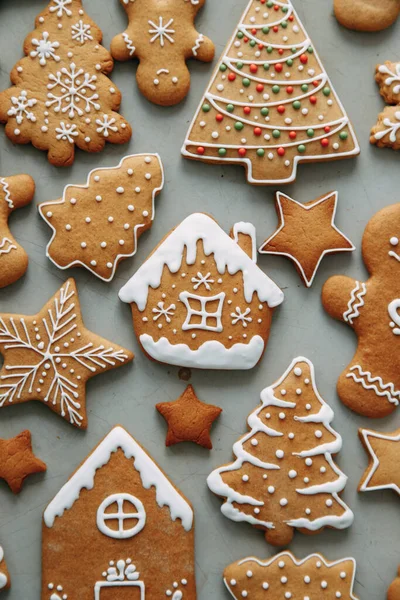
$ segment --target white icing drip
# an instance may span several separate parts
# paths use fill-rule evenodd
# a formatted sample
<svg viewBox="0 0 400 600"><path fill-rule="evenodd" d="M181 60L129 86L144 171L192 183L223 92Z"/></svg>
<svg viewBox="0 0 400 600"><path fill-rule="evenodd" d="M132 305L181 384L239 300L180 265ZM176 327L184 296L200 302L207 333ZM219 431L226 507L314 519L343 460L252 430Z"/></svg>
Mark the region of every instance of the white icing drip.
<svg viewBox="0 0 400 600"><path fill-rule="evenodd" d="M8 205L10 209L14 209L14 205L9 188L9 185L6 180L2 177L0 177L0 185L2 186L5 196L4 200Z"/></svg>
<svg viewBox="0 0 400 600"><path fill-rule="evenodd" d="M242 234L250 237L252 242L252 255L251 257L254 263L257 263L257 256L256 233L256 228L251 223L239 222L235 224L233 229L234 239L237 244L239 244L239 235Z"/></svg>
<svg viewBox="0 0 400 600"><path fill-rule="evenodd" d="M352 378L356 383L360 383L365 390L373 390L378 397L386 397L390 403L398 405L400 400L400 390L396 390L394 383L384 383L380 376L373 376L371 372L367 371L364 371L360 365L354 365L346 376L348 378ZM355 372L359 373L357 376Z"/></svg>
<svg viewBox="0 0 400 600"><path fill-rule="evenodd" d="M372 486L369 485L374 475L380 466L380 462L372 446L369 438L375 438L395 443L400 441L400 433L395 434L397 432L387 434L365 429L361 429L361 433L366 447L373 461L373 463L365 479L360 486L360 491L371 491L387 489L391 489L395 491L400 495L400 488L395 482L389 482L385 484Z"/></svg>
<svg viewBox="0 0 400 600"><path fill-rule="evenodd" d="M348 309L343 315L344 321L349 323L352 325L354 321L360 314L359 309L363 307L365 303L364 298L367 292L367 288L365 283L360 283L358 280L354 289L352 290L350 299L348 303Z"/></svg>

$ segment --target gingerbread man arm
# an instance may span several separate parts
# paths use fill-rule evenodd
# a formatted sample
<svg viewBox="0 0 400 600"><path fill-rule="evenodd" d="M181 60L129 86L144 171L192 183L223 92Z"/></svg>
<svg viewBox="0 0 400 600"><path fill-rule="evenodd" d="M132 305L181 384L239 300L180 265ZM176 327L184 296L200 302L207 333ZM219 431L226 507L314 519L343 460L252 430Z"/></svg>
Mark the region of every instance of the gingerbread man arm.
<svg viewBox="0 0 400 600"><path fill-rule="evenodd" d="M119 61L127 61L134 58L137 58L136 49L134 44L132 32L129 26L124 32L114 37L111 42L111 53L114 58Z"/></svg>
<svg viewBox="0 0 400 600"><path fill-rule="evenodd" d="M364 305L364 299L367 289L367 284L360 282L344 276L333 276L324 285L322 291L322 302L325 309L333 318L346 323L355 330L357 321L361 307Z"/></svg>
<svg viewBox="0 0 400 600"><path fill-rule="evenodd" d="M215 47L212 41L207 37L200 33L196 32L195 36L193 38L193 45L191 49L191 55L198 60L204 62L210 62L213 60L215 53Z"/></svg>

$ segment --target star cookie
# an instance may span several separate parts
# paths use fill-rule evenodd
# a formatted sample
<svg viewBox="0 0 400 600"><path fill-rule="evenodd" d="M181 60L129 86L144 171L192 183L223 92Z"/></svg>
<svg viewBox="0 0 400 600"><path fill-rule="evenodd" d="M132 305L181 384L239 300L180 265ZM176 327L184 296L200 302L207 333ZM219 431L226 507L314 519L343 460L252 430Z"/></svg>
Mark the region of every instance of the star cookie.
<svg viewBox="0 0 400 600"><path fill-rule="evenodd" d="M0 314L0 353L4 358L4 363L0 373L0 408L33 400L41 401L73 425L86 429L87 419L85 396L85 384L91 377L131 361L134 357L131 352L102 338L86 329L83 323L75 281L71 277L48 302L39 313L33 316L23 316L8 314Z"/></svg>
<svg viewBox="0 0 400 600"><path fill-rule="evenodd" d="M0 439L0 478L5 480L14 494L18 494L21 490L25 478L32 474L44 472L47 470L46 464L36 457L32 451L31 434L28 430L22 432L14 438L8 440ZM0 571L1 569L1 550L0 552ZM1 588L1 573L0 575L0 590Z"/></svg>
<svg viewBox="0 0 400 600"><path fill-rule="evenodd" d="M359 436L361 441L369 455L370 463L361 480L358 489L361 492L387 489L391 489L395 491L400 495L400 470L397 459L400 446L396 444L400 442L400 429L392 433L382 433L365 429L359 429Z"/></svg>
<svg viewBox="0 0 400 600"><path fill-rule="evenodd" d="M212 425L222 412L221 408L201 402L196 395L192 385L188 385L185 391L176 401L170 402L160 403L156 405L157 410L164 418L168 425L168 430L166 440L166 446L170 446L182 442L188 441L193 442L207 449L212 449L212 444L210 436L210 430Z"/></svg>
<svg viewBox="0 0 400 600"><path fill-rule="evenodd" d="M332 192L315 200L309 202L303 205L281 192L276 193L276 208L279 219L279 228L271 237L267 239L259 250L260 254L270 254L286 256L294 262L297 270L307 287L311 287L320 264L326 254L330 254L355 250L354 244L338 229L334 223L338 198L338 192Z"/></svg>
<svg viewBox="0 0 400 600"><path fill-rule="evenodd" d="M9 574L6 563L4 557L4 552L2 546L0 546L0 591L8 589L11 587L11 582Z"/></svg>

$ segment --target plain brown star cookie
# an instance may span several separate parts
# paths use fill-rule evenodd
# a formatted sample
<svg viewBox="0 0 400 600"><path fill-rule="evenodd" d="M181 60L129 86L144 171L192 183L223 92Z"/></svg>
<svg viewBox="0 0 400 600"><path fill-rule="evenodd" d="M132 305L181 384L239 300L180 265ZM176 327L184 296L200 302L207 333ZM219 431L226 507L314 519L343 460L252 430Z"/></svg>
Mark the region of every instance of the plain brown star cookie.
<svg viewBox="0 0 400 600"><path fill-rule="evenodd" d="M20 493L25 478L33 474L47 471L46 464L36 457L32 452L31 433L27 430L22 432L14 438L8 440L0 439L0 478L5 480L14 494Z"/></svg>

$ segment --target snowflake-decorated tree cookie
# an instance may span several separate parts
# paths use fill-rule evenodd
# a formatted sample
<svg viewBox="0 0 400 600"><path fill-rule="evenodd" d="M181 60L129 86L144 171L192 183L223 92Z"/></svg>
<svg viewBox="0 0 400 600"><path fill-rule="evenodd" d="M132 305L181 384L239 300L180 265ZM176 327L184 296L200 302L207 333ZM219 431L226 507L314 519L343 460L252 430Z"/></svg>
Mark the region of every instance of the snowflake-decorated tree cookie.
<svg viewBox="0 0 400 600"><path fill-rule="evenodd" d="M34 31L27 36L24 45L25 57L16 64L10 75L13 86L0 94L0 122L6 123L6 134L14 143L25 144L30 142L37 148L48 152L49 161L56 166L68 166L74 161L75 145L88 152L97 152L103 149L106 141L113 143L125 143L131 136L131 127L117 112L121 102L121 94L108 77L113 68L113 61L109 52L101 45L102 32L83 10L81 0L51 0L48 6L36 19Z"/></svg>
<svg viewBox="0 0 400 600"><path fill-rule="evenodd" d="M231 464L218 468L209 475L207 482L212 492L226 499L220 511L235 522L247 522L265 531L266 540L273 545L282 546L291 543L295 527L304 533L315 533L326 527L341 529L349 527L353 521L353 513L339 496L346 484L347 478L334 462L333 456L340 451L342 444L341 436L330 426L333 416L333 411L320 396L315 385L314 369L310 360L300 357L295 359L277 383L264 389L261 394L261 404L248 418L249 432L233 445L233 450L236 460Z"/></svg>
<svg viewBox="0 0 400 600"><path fill-rule="evenodd" d="M377 124L372 128L370 142L380 147L389 147L395 150L400 150L400 62L394 63L388 61L376 67L376 80L379 86L381 95L389 106L386 106L384 110L379 114Z"/></svg>
<svg viewBox="0 0 400 600"><path fill-rule="evenodd" d="M359 153L359 146L348 117L335 91L307 33L300 21L290 1L251 0L222 56L190 127L182 152L185 157L211 163L240 164L246 167L248 182L255 184L273 184L293 181L296 177L297 165L302 162L326 161L353 156Z"/></svg>

